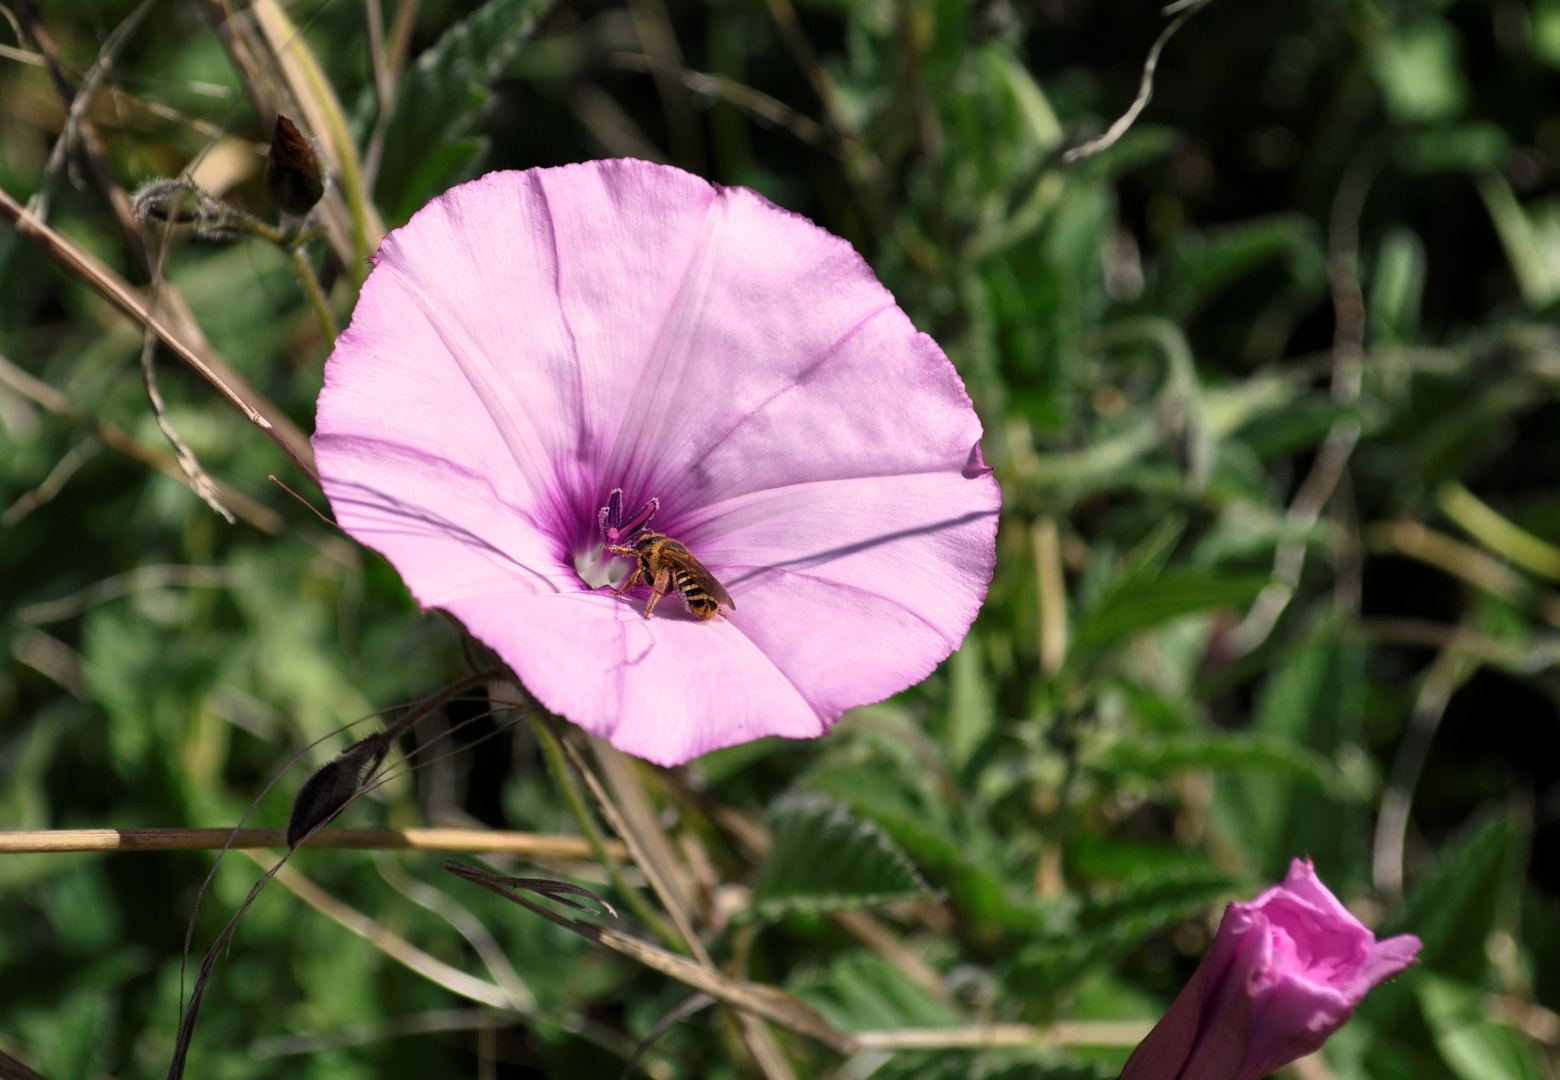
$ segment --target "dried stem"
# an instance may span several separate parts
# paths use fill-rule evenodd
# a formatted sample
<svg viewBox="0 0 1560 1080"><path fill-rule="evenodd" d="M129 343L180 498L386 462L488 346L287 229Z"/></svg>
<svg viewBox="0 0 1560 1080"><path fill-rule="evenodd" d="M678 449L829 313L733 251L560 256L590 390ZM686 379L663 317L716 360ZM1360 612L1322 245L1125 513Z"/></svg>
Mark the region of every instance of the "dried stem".
<svg viewBox="0 0 1560 1080"><path fill-rule="evenodd" d="M98 420L84 410L76 408L63 393L37 379L0 356L0 383L26 397L47 410L95 434L104 445L167 474L182 479L184 474L174 456L144 443L110 423ZM247 522L262 531L273 534L281 531L285 521L279 514L229 485L216 480L222 501Z"/></svg>
<svg viewBox="0 0 1560 1080"><path fill-rule="evenodd" d="M468 974L433 957L374 920L332 896L291 866L279 864L273 876L283 886L308 905L349 931L371 943L374 947L424 978L455 994L494 1008L515 1011L507 993L498 985ZM268 868L267 860L261 855L245 851L246 856L263 868Z"/></svg>
<svg viewBox="0 0 1560 1080"><path fill-rule="evenodd" d="M409 48L420 0L399 0L384 65L385 80L378 90L378 111L373 129L365 152L363 166L363 183L367 192L372 193L381 163L390 121L393 115L396 90Z"/></svg>
<svg viewBox="0 0 1560 1080"><path fill-rule="evenodd" d="M717 969L693 928L691 916L692 890L686 883L687 874L661 828L633 762L601 739L593 739L591 747L623 809L619 809L572 746L564 744L612 827L629 846L633 856L696 959L709 972ZM794 1073L773 1035L758 1018L739 1012L735 1018L746 1049L767 1080L795 1080Z"/></svg>
<svg viewBox="0 0 1560 1080"><path fill-rule="evenodd" d="M143 343L140 360L143 382L157 425L173 448L179 464L190 486L200 498L229 523L235 523L237 517L221 502L219 490L192 450L177 433L167 416L165 404L157 382L155 363L157 335L148 324L143 332ZM169 241L172 225L171 220L165 227L163 242L153 268L150 303L155 306L170 245Z"/></svg>
<svg viewBox="0 0 1560 1080"><path fill-rule="evenodd" d="M1044 1027L1025 1024L1004 1024L941 1028L910 1028L856 1033L861 1050L894 1051L957 1049L993 1049L1043 1046L1058 1047L1131 1047L1140 1043L1154 1025L1149 1021L1063 1021Z"/></svg>
<svg viewBox="0 0 1560 1080"><path fill-rule="evenodd" d="M1366 311L1358 271L1359 227L1365 201L1379 165L1380 151L1373 143L1356 155L1339 185L1330 215L1328 271L1335 314L1335 331L1332 355L1332 397L1343 407L1356 403L1362 386ZM1307 545L1304 536L1312 529L1337 486L1361 434L1360 422L1354 415L1345 415L1334 422L1289 509L1286 519L1292 538L1280 542L1274 559L1273 582L1260 593L1244 620L1229 634L1228 645L1236 656L1246 655L1265 642L1293 597L1303 569Z"/></svg>
<svg viewBox="0 0 1560 1080"><path fill-rule="evenodd" d="M407 873L392 856L380 854L373 857L381 876L391 887L414 903L439 916L465 938L482 961L493 980L504 992L512 1009L521 1015L535 1012L537 1003L534 995L515 969L492 934L476 916L447 893Z"/></svg>
<svg viewBox="0 0 1560 1080"><path fill-rule="evenodd" d="M139 852L160 851L276 849L285 847L285 830L269 828L145 828L141 829L84 829L0 831L0 854L82 852ZM595 854L583 837L453 828L369 829L330 829L320 830L299 846L314 848L365 850L416 850L509 855L527 858L585 860ZM608 840L607 849L618 858L627 857L627 848Z"/></svg>
<svg viewBox="0 0 1560 1080"><path fill-rule="evenodd" d="M0 515L0 526L12 527L22 521L34 510L54 499L80 468L100 451L103 445L102 441L89 434L66 453L38 486L22 495Z"/></svg>
<svg viewBox="0 0 1560 1080"><path fill-rule="evenodd" d="M1373 883L1378 893L1391 902L1401 897L1404 878L1403 857L1408 822L1413 796L1433 738L1453 693L1470 669L1467 657L1460 652L1446 650L1440 653L1428 671L1421 686L1407 731L1397 751L1388 785L1381 802L1373 846Z"/></svg>
<svg viewBox="0 0 1560 1080"><path fill-rule="evenodd" d="M607 57L607 64L616 68L655 74L667 72L675 75L689 91L712 98L720 98L733 104L766 123L786 130L800 140L823 152L839 157L844 155L845 149L840 142L814 121L767 94L723 76L692 71L678 65L667 65L664 61L652 56L625 52L615 52Z"/></svg>
<svg viewBox="0 0 1560 1080"><path fill-rule="evenodd" d="M81 89L73 98L67 93L67 115L59 137L53 147L28 208L41 221L47 221L49 204L49 190L62 169L92 98L101 82L111 67L115 55L150 13L157 0L144 0L114 29L101 46L97 59L85 75Z"/></svg>
<svg viewBox="0 0 1560 1080"><path fill-rule="evenodd" d="M1055 675L1063 665L1067 649L1067 598L1061 558L1058 525L1053 517L1041 517L1032 526L1033 545L1038 586L1040 634L1039 646L1042 670L1048 675Z"/></svg>
<svg viewBox="0 0 1560 1080"><path fill-rule="evenodd" d="M838 1053L849 1055L859 1049L855 1037L832 1026L802 1001L776 987L743 982L708 969L690 959L627 934L576 919L567 918L516 893L497 876L450 859L444 869L519 905L563 928L713 996L722 1003L756 1015L806 1037L812 1038Z"/></svg>
<svg viewBox="0 0 1560 1080"><path fill-rule="evenodd" d="M1103 135L1068 151L1062 156L1065 163L1072 164L1095 155L1116 144L1136 121L1152 99L1154 76L1161 53L1168 42L1191 17L1208 4L1212 0L1182 0L1165 8L1163 14L1176 14L1175 18L1161 33L1152 46L1143 66L1138 93L1126 112L1115 121Z"/></svg>
<svg viewBox="0 0 1560 1080"><path fill-rule="evenodd" d="M606 841L588 810L573 776L558 738L546 717L536 710L532 718L538 741L566 805L580 827L595 856L607 870L610 879L624 901L640 920L673 949L683 947L676 934L648 904L640 893L627 882L617 861L607 850Z"/></svg>
<svg viewBox="0 0 1560 1080"><path fill-rule="evenodd" d="M165 345L200 374L248 419L273 440L317 485L319 481L313 462L313 451L303 433L275 407L254 392L241 377L213 354L201 355L187 343L183 336L155 313L140 293L94 256L32 214L9 193L0 188L0 216L54 262L97 291L127 315L155 333Z"/></svg>

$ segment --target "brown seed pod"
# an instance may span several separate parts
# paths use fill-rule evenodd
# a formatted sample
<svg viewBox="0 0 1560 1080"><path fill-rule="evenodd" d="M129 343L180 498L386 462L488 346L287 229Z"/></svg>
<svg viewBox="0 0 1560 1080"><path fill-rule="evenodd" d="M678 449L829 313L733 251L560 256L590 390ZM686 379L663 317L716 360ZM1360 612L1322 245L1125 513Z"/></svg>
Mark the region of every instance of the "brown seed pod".
<svg viewBox="0 0 1560 1080"><path fill-rule="evenodd" d="M285 213L300 216L307 213L324 194L324 169L312 142L286 116L278 115L276 121L265 173L265 183L271 199Z"/></svg>

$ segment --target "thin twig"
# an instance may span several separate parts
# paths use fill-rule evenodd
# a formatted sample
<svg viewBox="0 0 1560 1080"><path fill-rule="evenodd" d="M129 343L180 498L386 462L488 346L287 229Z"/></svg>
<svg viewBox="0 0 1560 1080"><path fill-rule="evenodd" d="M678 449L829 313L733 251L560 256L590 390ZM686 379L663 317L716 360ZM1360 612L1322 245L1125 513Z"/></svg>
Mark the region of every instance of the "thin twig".
<svg viewBox="0 0 1560 1080"><path fill-rule="evenodd" d="M275 880L311 907L347 930L368 941L377 949L421 976L455 994L494 1008L511 1010L510 998L501 987L455 968L433 957L374 920L332 896L293 867L283 865L274 873ZM246 850L245 855L263 868L270 868L264 856Z"/></svg>
<svg viewBox="0 0 1560 1080"><path fill-rule="evenodd" d="M1370 550L1395 552L1420 561L1449 573L1477 588L1510 603L1520 604L1530 599L1535 591L1527 580L1500 561L1480 550L1452 539L1415 521L1405 519L1371 526L1364 531L1365 544Z"/></svg>
<svg viewBox="0 0 1560 1080"><path fill-rule="evenodd" d="M90 286L126 314L155 333L165 345L200 374L249 420L270 438L318 485L312 447L292 422L276 422L251 402L261 398L234 372L214 356L202 357L150 307L141 294L94 256L32 214L9 193L0 188L0 215L22 236L37 247L54 262Z"/></svg>
<svg viewBox="0 0 1560 1080"><path fill-rule="evenodd" d="M67 114L60 135L52 149L39 182L27 207L41 221L47 221L50 188L64 166L71 144L75 141L81 122L98 87L111 66L115 55L150 13L158 0L144 0L118 25L101 46L97 60L87 72L80 90L68 103Z"/></svg>
<svg viewBox="0 0 1560 1080"><path fill-rule="evenodd" d="M421 0L399 0L388 48L387 67L393 86L402 74L409 51Z"/></svg>
<svg viewBox="0 0 1560 1080"><path fill-rule="evenodd" d="M1461 627L1412 618L1366 618L1345 629L1345 636L1389 643L1457 652L1472 660L1522 674L1535 674L1560 664L1560 641L1542 639L1526 646L1504 643Z"/></svg>
<svg viewBox="0 0 1560 1080"><path fill-rule="evenodd" d="M80 852L131 852L239 849L277 849L286 847L284 828L142 828L138 829L80 829L0 831L0 854ZM318 831L300 847L363 850L417 850L508 855L529 858L585 860L594 853L583 837L458 828L363 829L330 828ZM606 847L619 859L627 856L627 848L609 840Z"/></svg>
<svg viewBox="0 0 1560 1080"><path fill-rule="evenodd" d="M574 747L567 742L562 744L612 828L627 845L634 861L639 867L696 959L707 966L714 966L692 925L689 903L691 899L675 864L675 856L632 770L632 765L607 743L596 738L593 742L593 751L625 809L620 809Z"/></svg>
<svg viewBox="0 0 1560 1080"><path fill-rule="evenodd" d="M398 84L409 48L419 6L419 0L399 0L385 62L386 82L380 94L378 114L364 156L363 173L365 189L371 193L374 189L382 158L389 125L393 116Z"/></svg>
<svg viewBox="0 0 1560 1080"><path fill-rule="evenodd" d="M1136 121L1152 99L1154 74L1162 51L1168 42L1191 17L1208 4L1212 0L1181 0L1163 9L1163 15L1175 14L1175 18L1161 33L1152 46L1143 66L1138 93L1128 109L1100 137L1067 151L1063 156L1063 161L1072 164L1093 156L1116 144Z"/></svg>
<svg viewBox="0 0 1560 1080"><path fill-rule="evenodd" d="M171 446L192 490L216 512L231 524L236 522L235 514L222 503L218 487L199 461L194 452L176 431L167 416L166 407L157 382L155 360L158 337L149 324L144 329L140 363L144 386L156 423ZM165 225L163 239L158 249L158 255L153 264L150 303L154 308L163 279L173 224L171 220Z"/></svg>
<svg viewBox="0 0 1560 1080"><path fill-rule="evenodd" d="M858 1032L856 1038L862 1050L897 1051L951 1049L991 1049L1036 1046L1069 1047L1131 1047L1141 1042L1154 1025L1152 1021L1061 1021L1045 1027L1025 1024L1004 1024L941 1028L912 1028Z"/></svg>
<svg viewBox="0 0 1560 1080"><path fill-rule="evenodd" d="M447 893L407 873L392 856L380 854L373 857L380 874L391 887L411 901L441 917L470 944L487 969L494 983L502 988L515 1012L523 1015L534 1012L537 1007L535 996L520 976L486 926L471 912Z"/></svg>
<svg viewBox="0 0 1560 1080"><path fill-rule="evenodd" d="M705 993L700 992L691 995L660 1020L640 1042L627 1062L618 1080L630 1080L634 1070L642 1058L665 1033L677 1024L687 1019L708 1006L714 1004L716 999Z"/></svg>
<svg viewBox="0 0 1560 1080"><path fill-rule="evenodd" d="M65 395L0 356L0 383L48 410L95 434L103 443L116 451L176 478L183 479L183 472L173 455L140 441L113 424L98 420L89 413L75 407ZM284 521L280 514L218 479L217 484L224 503L251 525L265 532L274 534L281 531Z"/></svg>
<svg viewBox="0 0 1560 1080"><path fill-rule="evenodd" d="M1432 664L1421 686L1407 731L1397 751L1388 785L1382 798L1373 845L1373 883L1377 892L1390 902L1401 897L1404 878L1403 856L1408 822L1413 796L1433 739L1453 692L1470 670L1466 655L1447 649Z"/></svg>
<svg viewBox="0 0 1560 1080"><path fill-rule="evenodd" d="M532 718L538 741L567 807L576 820L596 857L607 870L612 883L628 906L642 922L671 947L680 948L679 937L649 905L641 894L624 878L617 859L611 857L605 840L584 802L558 739L546 717L537 709Z"/></svg>
<svg viewBox="0 0 1560 1080"><path fill-rule="evenodd" d="M653 56L624 52L614 52L607 57L607 65L620 69L655 74L670 73L675 75L687 89L704 96L726 100L768 124L788 131L798 139L826 153L840 158L846 152L841 143L813 120L769 95L724 76L696 72L678 65L671 65Z"/></svg>
<svg viewBox="0 0 1560 1080"><path fill-rule="evenodd" d="M77 471L102 449L102 441L94 436L89 435L66 453L38 486L22 495L0 515L0 526L11 527L22 521L34 510L55 498Z"/></svg>
<svg viewBox="0 0 1560 1080"><path fill-rule="evenodd" d="M849 119L832 77L824 67L802 28L794 7L789 0L766 0L770 12L796 63L802 70L823 106L833 128L848 143L858 148L861 143L860 133ZM874 178L878 170L874 159L869 158L867 163Z"/></svg>
<svg viewBox="0 0 1560 1080"><path fill-rule="evenodd" d="M497 876L450 859L444 869L530 910L552 923L709 994L725 1004L756 1015L806 1037L812 1038L840 1054L854 1054L859 1045L853 1036L835 1028L800 999L776 987L739 981L708 969L690 959L622 932L558 914L507 888Z"/></svg>
<svg viewBox="0 0 1560 1080"><path fill-rule="evenodd" d="M1359 229L1363 208L1380 161L1380 148L1373 143L1357 154L1342 178L1330 212L1328 269L1335 316L1335 330L1332 357L1332 396L1337 405L1352 406L1359 397L1363 372L1365 323L1365 306L1358 272ZM1352 413L1334 421L1289 509L1286 522L1291 539L1281 540L1275 553L1272 582L1262 591L1243 620L1226 639L1234 656L1245 656L1266 641L1295 594L1305 562L1308 535L1339 483L1361 433L1360 421Z"/></svg>
<svg viewBox="0 0 1560 1080"><path fill-rule="evenodd" d="M72 618L101 603L144 589L175 587L222 588L235 584L239 577L234 571L222 566L144 565L131 571L104 579L61 599L28 605L15 614L20 623L41 625Z"/></svg>
<svg viewBox="0 0 1560 1080"><path fill-rule="evenodd" d="M650 70L661 98L671 153L677 164L694 173L703 173L704 153L701 118L694 107L687 87L679 75L684 66L682 55L664 0L627 0L631 21L643 52L652 62Z"/></svg>

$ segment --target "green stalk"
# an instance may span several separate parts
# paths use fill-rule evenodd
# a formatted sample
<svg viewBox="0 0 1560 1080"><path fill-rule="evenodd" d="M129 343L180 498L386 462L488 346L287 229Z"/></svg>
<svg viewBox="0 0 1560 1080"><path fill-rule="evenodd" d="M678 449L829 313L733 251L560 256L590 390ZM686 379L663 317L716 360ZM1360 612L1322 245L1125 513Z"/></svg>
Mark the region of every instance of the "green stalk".
<svg viewBox="0 0 1560 1080"><path fill-rule="evenodd" d="M327 343L334 343L338 332L337 327L321 285L301 247L296 245L288 251L306 297L318 321Z"/></svg>

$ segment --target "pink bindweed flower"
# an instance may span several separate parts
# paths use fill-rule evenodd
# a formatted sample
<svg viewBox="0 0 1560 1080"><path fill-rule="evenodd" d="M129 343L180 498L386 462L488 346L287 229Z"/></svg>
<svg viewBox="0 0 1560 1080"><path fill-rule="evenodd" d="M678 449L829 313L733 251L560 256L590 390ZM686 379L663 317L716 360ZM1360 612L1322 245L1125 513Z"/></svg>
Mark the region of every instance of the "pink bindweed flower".
<svg viewBox="0 0 1560 1080"><path fill-rule="evenodd" d="M1000 490L980 456L981 427L957 373L936 344L915 328L848 243L742 188L718 188L679 170L629 160L492 174L441 195L383 242L348 329L328 361L314 441L323 482L339 524L392 561L421 605L447 610L499 655L545 706L629 752L666 765L765 735L817 737L848 708L880 700L923 678L963 640L993 573ZM673 590L646 620L648 587L612 594L634 562L601 549L632 544L642 525L682 543L730 595L719 616L695 620Z"/></svg>
<svg viewBox="0 0 1560 1080"><path fill-rule="evenodd" d="M1196 973L1157 1025L1131 1056L1119 1080L1254 1080L1319 1049L1373 987L1410 967L1422 944L1416 936L1404 935L1379 942L1318 879L1309 860L1295 859L1286 881L1247 903L1234 903L1226 910L1214 942Z"/></svg>

